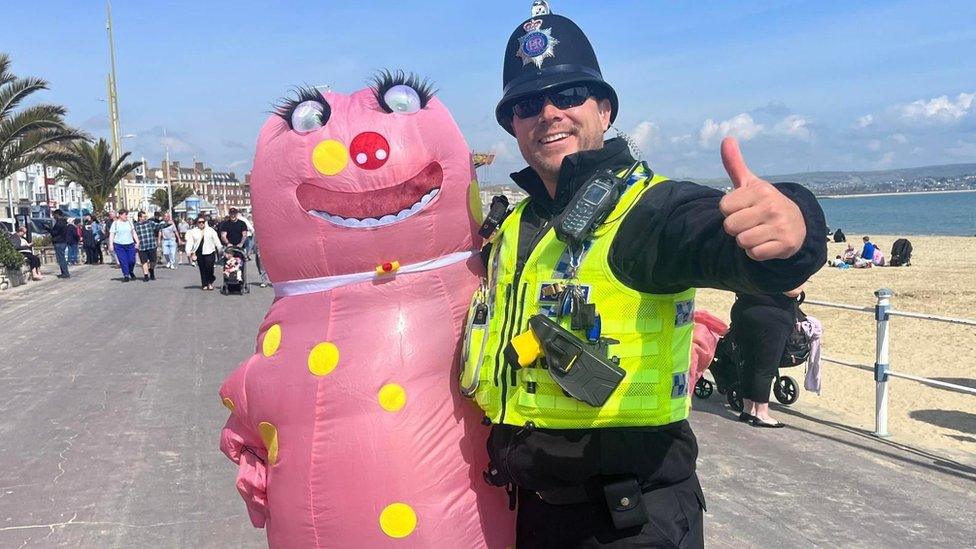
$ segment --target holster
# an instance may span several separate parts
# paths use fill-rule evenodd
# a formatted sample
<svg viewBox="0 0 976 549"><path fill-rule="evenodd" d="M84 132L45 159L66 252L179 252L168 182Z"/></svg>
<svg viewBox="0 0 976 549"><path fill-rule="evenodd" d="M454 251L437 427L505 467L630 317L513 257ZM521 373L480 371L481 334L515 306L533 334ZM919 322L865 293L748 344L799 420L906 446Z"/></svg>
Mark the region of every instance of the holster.
<svg viewBox="0 0 976 549"><path fill-rule="evenodd" d="M648 522L649 518L642 494L640 485L635 477L625 477L620 479L607 482L603 487L604 495L612 521L616 529L621 530L638 527Z"/></svg>

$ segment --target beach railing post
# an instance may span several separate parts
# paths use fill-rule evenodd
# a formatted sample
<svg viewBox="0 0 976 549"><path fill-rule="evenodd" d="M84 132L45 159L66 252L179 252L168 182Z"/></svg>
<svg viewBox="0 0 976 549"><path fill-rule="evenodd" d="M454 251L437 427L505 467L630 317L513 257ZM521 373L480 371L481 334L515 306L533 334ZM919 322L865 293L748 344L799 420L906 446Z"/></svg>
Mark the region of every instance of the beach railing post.
<svg viewBox="0 0 976 549"><path fill-rule="evenodd" d="M874 372L874 378L876 382L876 428L873 434L878 437L889 437L888 426L888 396L889 344L889 314L891 307L890 302L893 292L885 287L874 292L877 299L875 310L875 315L877 323L876 338L876 356Z"/></svg>

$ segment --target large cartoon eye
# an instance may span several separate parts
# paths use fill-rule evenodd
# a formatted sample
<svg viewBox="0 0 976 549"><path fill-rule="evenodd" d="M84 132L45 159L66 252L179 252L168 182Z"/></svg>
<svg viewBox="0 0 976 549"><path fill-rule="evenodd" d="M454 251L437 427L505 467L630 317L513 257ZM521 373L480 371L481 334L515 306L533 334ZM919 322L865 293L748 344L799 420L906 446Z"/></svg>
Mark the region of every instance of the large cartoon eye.
<svg viewBox="0 0 976 549"><path fill-rule="evenodd" d="M322 116L324 109L323 105L317 101L304 101L296 106L290 117L291 126L294 131L301 133L307 133L324 126Z"/></svg>
<svg viewBox="0 0 976 549"><path fill-rule="evenodd" d="M322 127L328 122L331 114L331 107L316 88L308 87L303 87L295 90L297 97L281 99L276 103L274 113L286 121L291 129L301 134L306 134Z"/></svg>
<svg viewBox="0 0 976 549"><path fill-rule="evenodd" d="M393 112L400 113L413 113L421 110L421 101L418 92L410 86L404 84L400 84L392 87L383 94L383 101Z"/></svg>
<svg viewBox="0 0 976 549"><path fill-rule="evenodd" d="M371 88L381 109L388 113L409 114L417 112L425 108L435 93L429 81L411 73L405 73L401 71L392 72L387 69L374 75Z"/></svg>

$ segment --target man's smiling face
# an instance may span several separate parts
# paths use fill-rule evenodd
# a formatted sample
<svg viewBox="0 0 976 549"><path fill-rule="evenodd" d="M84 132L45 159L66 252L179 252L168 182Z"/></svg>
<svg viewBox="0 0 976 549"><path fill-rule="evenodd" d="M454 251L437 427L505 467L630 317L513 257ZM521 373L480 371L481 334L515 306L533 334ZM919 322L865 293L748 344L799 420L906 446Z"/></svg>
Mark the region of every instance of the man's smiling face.
<svg viewBox="0 0 976 549"><path fill-rule="evenodd" d="M581 151L598 149L603 146L603 136L610 123L611 109L610 101L606 99L598 100L591 96L582 105L561 110L556 107L547 99L540 113L536 116L523 119L513 115L512 125L522 156L543 180L555 184L562 161L565 156Z"/></svg>

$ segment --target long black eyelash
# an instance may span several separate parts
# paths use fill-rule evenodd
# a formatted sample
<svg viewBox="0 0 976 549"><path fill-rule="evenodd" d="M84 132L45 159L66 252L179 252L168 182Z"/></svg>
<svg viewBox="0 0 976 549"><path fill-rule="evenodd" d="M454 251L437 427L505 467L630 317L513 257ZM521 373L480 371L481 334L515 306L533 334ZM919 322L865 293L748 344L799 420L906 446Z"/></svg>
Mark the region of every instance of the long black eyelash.
<svg viewBox="0 0 976 549"><path fill-rule="evenodd" d="M384 69L377 72L369 82L378 103L385 112L392 113L393 111L385 102L383 98L386 92L391 88L397 85L406 85L414 89L418 93L421 108L424 108L436 93L432 82L411 72L406 74L403 70L392 71Z"/></svg>
<svg viewBox="0 0 976 549"><path fill-rule="evenodd" d="M290 128L294 129L292 126L291 116L297 106L306 101L315 101L323 105L322 120L323 125L327 122L331 114L331 107L325 100L322 95L315 87L308 85L304 85L293 88L292 92L296 97L284 97L277 100L273 105L273 113L286 121Z"/></svg>

